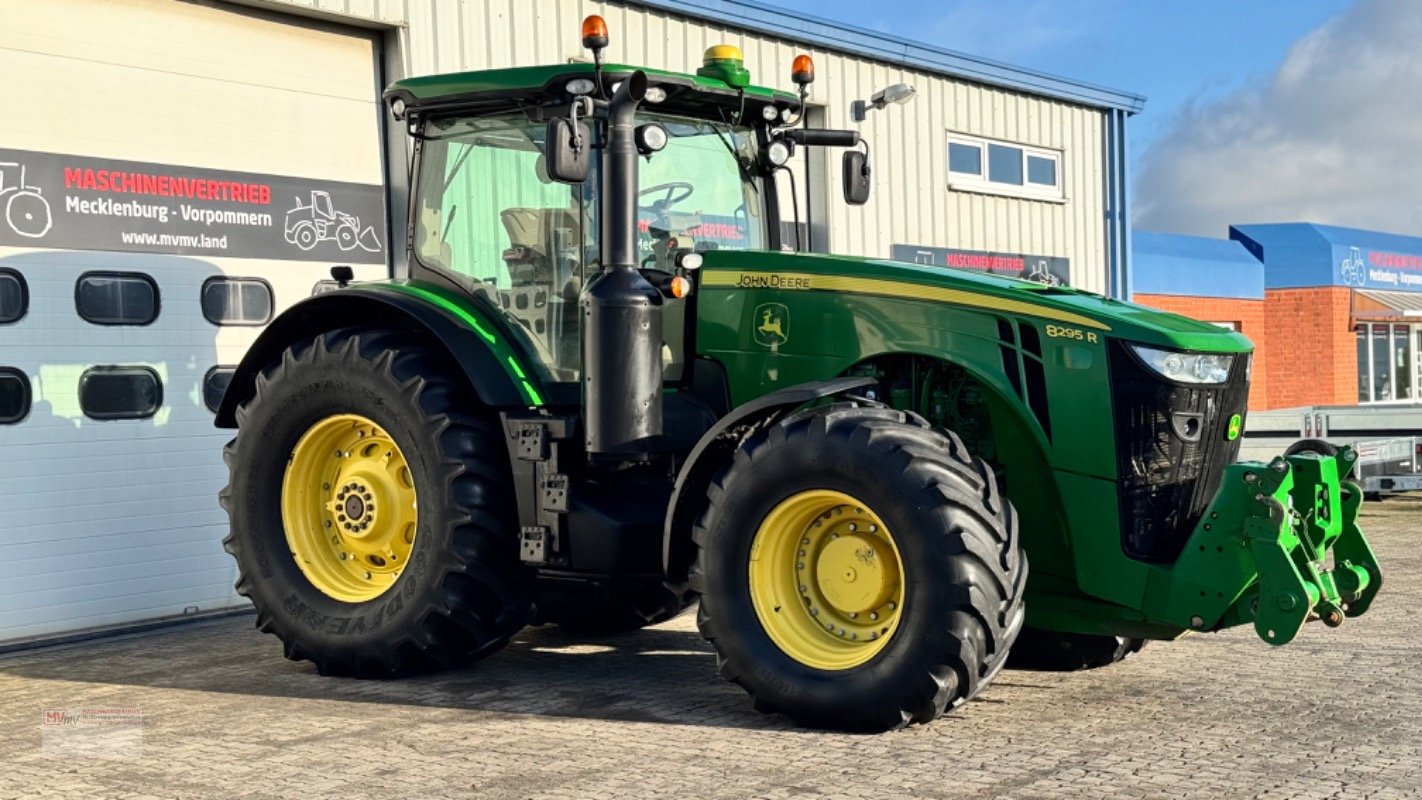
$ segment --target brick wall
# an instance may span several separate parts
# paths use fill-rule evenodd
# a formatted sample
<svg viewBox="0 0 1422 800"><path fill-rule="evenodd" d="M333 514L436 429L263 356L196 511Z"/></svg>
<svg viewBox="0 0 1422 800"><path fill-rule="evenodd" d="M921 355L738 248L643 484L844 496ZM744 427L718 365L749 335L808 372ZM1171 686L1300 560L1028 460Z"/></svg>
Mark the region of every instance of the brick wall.
<svg viewBox="0 0 1422 800"><path fill-rule="evenodd" d="M1342 287L1267 289L1265 299L1267 331L1264 338L1269 377L1267 409L1311 405L1356 405L1358 372L1355 334L1351 326L1350 289Z"/></svg>
<svg viewBox="0 0 1422 800"><path fill-rule="evenodd" d="M1254 342L1256 347L1249 398L1249 409L1256 410L1270 409L1268 390L1270 379L1269 371L1265 366L1264 341L1268 332L1266 300L1135 294L1132 302L1212 323L1234 322L1240 331Z"/></svg>
<svg viewBox="0 0 1422 800"><path fill-rule="evenodd" d="M1351 326L1350 290L1345 287L1266 289L1264 301L1165 295L1135 295L1133 302L1209 322L1236 322L1256 346L1249 402L1251 411L1313 405L1349 405L1357 403L1357 371L1356 338Z"/></svg>

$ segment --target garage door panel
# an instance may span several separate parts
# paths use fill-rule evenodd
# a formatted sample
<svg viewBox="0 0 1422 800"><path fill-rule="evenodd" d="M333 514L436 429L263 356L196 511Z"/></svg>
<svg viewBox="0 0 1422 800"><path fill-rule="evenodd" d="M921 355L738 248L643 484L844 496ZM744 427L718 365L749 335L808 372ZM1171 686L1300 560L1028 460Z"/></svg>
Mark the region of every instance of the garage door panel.
<svg viewBox="0 0 1422 800"><path fill-rule="evenodd" d="M221 548L227 520L216 499L228 476L220 452L233 433L216 429L203 392L209 369L236 366L262 329L260 325L217 325L203 316L201 297L206 280L255 277L270 287L274 314L307 297L335 264L352 264L358 280L388 277L376 43L370 34L285 17L169 0L0 0L0 108L38 111L0 114L0 159L11 182L20 167L52 210L51 230L24 240L0 219L0 267L21 273L29 289L29 312L17 323L0 324L0 366L20 369L30 382L31 414L18 424L0 426L0 507L5 509L0 548L0 643L246 604L234 594L235 564ZM159 288L159 314L150 324L108 326L81 319L75 289L81 274L96 272L140 274ZM161 384L162 402L150 418L98 421L80 403L80 380L97 367L151 368ZM81 180L85 169L268 187L269 200L217 202L141 189L102 189ZM320 191L376 235L377 250L341 251L334 236L303 252L288 231ZM174 224L147 218L158 232L224 238L222 248L175 237L142 239L124 215L78 210L79 201L168 205ZM261 225L233 217L209 222L178 216L181 205L268 215Z"/></svg>

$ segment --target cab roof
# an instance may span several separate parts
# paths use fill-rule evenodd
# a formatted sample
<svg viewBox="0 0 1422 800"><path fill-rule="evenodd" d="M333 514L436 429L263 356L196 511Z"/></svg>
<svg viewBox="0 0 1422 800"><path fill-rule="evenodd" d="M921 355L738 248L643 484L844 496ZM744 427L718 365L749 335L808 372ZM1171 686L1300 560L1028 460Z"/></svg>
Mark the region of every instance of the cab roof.
<svg viewBox="0 0 1422 800"><path fill-rule="evenodd" d="M574 78L592 78L597 68L591 63L563 64L473 71L406 78L391 84L384 93L387 101L402 97L412 113L421 114L442 111L478 111L517 106L521 101L545 101L567 96L564 85ZM649 85L665 88L669 96L663 105L669 111L685 110L689 107L706 106L739 107L744 99L746 111L757 113L764 105L794 106L799 104L799 97L792 93L753 85L738 89L717 78L620 64L605 64L602 70L608 83L618 82L639 69L647 74Z"/></svg>

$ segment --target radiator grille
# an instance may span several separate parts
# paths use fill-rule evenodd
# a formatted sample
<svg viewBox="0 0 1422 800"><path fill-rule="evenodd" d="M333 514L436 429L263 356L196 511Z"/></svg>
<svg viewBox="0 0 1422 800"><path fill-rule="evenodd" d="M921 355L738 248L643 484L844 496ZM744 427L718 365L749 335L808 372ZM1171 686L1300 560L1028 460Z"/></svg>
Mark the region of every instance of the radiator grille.
<svg viewBox="0 0 1422 800"><path fill-rule="evenodd" d="M1196 386L1170 383L1143 365L1125 344L1111 341L1110 364L1117 444L1120 506L1124 552L1136 559L1157 562L1173 562L1219 487L1223 468L1237 459L1241 440L1228 440L1227 432L1230 416L1245 413L1248 388L1248 355L1236 356L1226 383L1221 386Z"/></svg>

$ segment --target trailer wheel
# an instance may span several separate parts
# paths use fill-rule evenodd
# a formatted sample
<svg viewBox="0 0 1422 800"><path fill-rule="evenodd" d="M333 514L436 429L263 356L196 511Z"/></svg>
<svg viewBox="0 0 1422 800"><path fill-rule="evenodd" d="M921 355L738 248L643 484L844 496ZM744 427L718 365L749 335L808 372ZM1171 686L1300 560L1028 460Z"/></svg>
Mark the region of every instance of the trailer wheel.
<svg viewBox="0 0 1422 800"><path fill-rule="evenodd" d="M1100 668L1126 660L1141 650L1148 641L1144 639L1115 636L1067 633L1024 627L1008 661L1008 668L1044 671L1074 671Z"/></svg>
<svg viewBox="0 0 1422 800"><path fill-rule="evenodd" d="M533 575L518 559L516 513L505 447L495 424L477 415L478 401L440 352L401 333L348 329L294 345L257 377L254 397L237 411L239 433L223 451L231 476L220 497L232 526L224 545L239 563L238 592L255 603L258 628L281 638L287 658L313 661L320 673L383 677L455 665L497 650L528 620Z"/></svg>
<svg viewBox="0 0 1422 800"><path fill-rule="evenodd" d="M1312 453L1327 456L1336 456L1339 451L1337 446L1324 440L1312 438L1298 440L1283 451L1285 456L1290 456L1305 453Z"/></svg>
<svg viewBox="0 0 1422 800"><path fill-rule="evenodd" d="M1019 549L1015 514L985 463L969 455L956 435L931 429L921 419L888 409L840 405L797 414L746 441L710 487L708 507L692 533L698 549L690 586L701 597L697 626L717 651L721 674L749 691L759 710L782 712L804 726L875 732L929 720L978 694L1000 670L1022 624L1027 561Z"/></svg>

